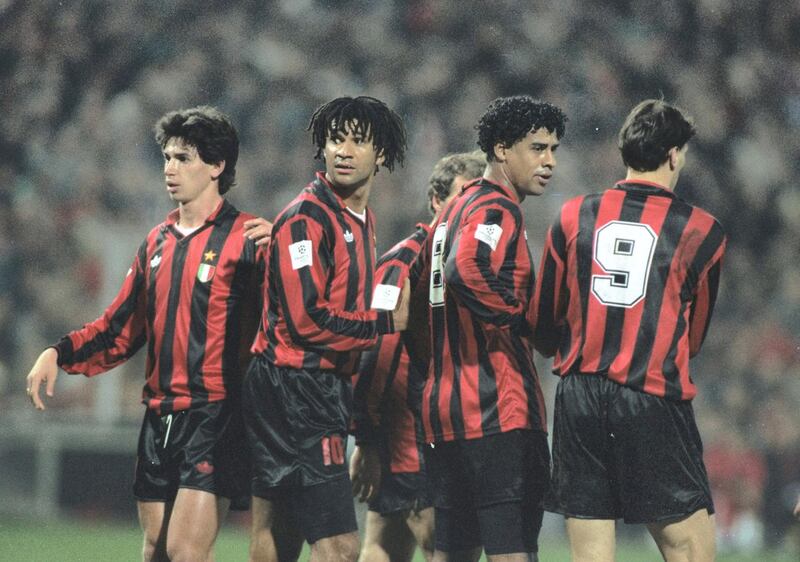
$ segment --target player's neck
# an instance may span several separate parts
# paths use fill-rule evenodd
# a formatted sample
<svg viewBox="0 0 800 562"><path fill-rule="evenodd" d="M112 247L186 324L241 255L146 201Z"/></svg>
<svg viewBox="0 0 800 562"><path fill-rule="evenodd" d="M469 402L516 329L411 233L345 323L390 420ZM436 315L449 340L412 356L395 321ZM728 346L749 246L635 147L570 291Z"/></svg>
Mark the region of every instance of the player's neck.
<svg viewBox="0 0 800 562"><path fill-rule="evenodd" d="M677 180L677 175L666 166L662 166L655 170L643 172L637 171L630 168L627 169L626 181L642 181L657 184L671 191L673 190Z"/></svg>
<svg viewBox="0 0 800 562"><path fill-rule="evenodd" d="M196 228L202 225L211 214L215 211L222 201L223 198L216 189L208 189L192 201L179 203L179 219L178 223L181 227L188 228Z"/></svg>
<svg viewBox="0 0 800 562"><path fill-rule="evenodd" d="M372 181L371 177L360 185L356 187L343 187L332 183L333 188L342 200L345 206L359 214L365 212L368 202L369 195L371 191Z"/></svg>
<svg viewBox="0 0 800 562"><path fill-rule="evenodd" d="M483 175L484 178L497 184L504 186L512 194L517 203L521 203L524 199L524 195L521 195L514 186L504 168L499 162L493 161L488 163Z"/></svg>

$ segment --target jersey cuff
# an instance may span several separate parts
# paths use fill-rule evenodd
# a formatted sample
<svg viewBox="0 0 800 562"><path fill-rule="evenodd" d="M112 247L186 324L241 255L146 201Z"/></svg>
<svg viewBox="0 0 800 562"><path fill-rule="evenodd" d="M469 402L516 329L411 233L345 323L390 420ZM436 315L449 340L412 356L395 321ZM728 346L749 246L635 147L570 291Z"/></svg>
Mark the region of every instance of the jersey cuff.
<svg viewBox="0 0 800 562"><path fill-rule="evenodd" d="M65 336L59 342L54 345L48 347L55 349L57 353L57 364L60 368L61 366L68 361L65 359L71 356L73 349L72 341L69 337Z"/></svg>
<svg viewBox="0 0 800 562"><path fill-rule="evenodd" d="M392 311L379 310L377 313L377 317L376 322L378 335L383 335L392 333L395 331L394 328L393 316Z"/></svg>

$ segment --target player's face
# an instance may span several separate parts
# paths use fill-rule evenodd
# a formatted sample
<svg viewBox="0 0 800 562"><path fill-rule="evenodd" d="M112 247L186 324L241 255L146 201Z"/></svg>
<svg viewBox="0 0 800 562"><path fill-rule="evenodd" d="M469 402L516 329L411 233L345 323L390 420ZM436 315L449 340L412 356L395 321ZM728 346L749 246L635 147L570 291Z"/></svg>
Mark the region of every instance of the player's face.
<svg viewBox="0 0 800 562"><path fill-rule="evenodd" d="M343 129L328 136L323 152L325 160L327 178L335 185L351 190L356 189L369 181L374 175L378 166L383 163L384 157L378 153L374 145L369 131L362 133L355 131L356 127L345 124Z"/></svg>
<svg viewBox="0 0 800 562"><path fill-rule="evenodd" d="M505 161L503 165L506 175L522 201L528 195L541 195L551 178L556 165L555 153L559 145L557 134L543 127L529 133L522 139L510 147L504 150Z"/></svg>
<svg viewBox="0 0 800 562"><path fill-rule="evenodd" d="M224 168L224 163L214 164L208 164L201 159L195 147L188 145L178 138L171 138L167 143L163 151L164 161L164 172L166 187L171 199L179 203L188 203L197 199L215 188L214 178L217 178Z"/></svg>

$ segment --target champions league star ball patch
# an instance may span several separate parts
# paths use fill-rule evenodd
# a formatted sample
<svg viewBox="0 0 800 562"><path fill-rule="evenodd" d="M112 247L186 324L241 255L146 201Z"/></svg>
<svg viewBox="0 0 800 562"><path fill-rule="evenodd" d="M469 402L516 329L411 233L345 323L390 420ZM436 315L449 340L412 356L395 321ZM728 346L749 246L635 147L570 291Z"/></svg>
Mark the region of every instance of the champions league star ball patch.
<svg viewBox="0 0 800 562"><path fill-rule="evenodd" d="M200 282L205 283L212 279L215 273L216 267L208 264L201 264L198 269L197 274L197 278Z"/></svg>

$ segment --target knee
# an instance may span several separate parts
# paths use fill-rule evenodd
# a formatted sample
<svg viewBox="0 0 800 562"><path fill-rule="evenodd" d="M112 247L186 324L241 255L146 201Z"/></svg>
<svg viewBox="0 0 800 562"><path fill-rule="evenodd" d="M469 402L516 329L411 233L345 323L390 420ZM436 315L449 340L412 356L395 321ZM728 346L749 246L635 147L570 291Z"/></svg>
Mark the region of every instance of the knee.
<svg viewBox="0 0 800 562"><path fill-rule="evenodd" d="M164 548L163 541L159 541L158 536L153 537L145 534L143 543L142 558L144 562L160 562L168 559Z"/></svg>
<svg viewBox="0 0 800 562"><path fill-rule="evenodd" d="M167 543L166 551L169 562L205 562L208 558L210 553L186 541L175 541Z"/></svg>
<svg viewBox="0 0 800 562"><path fill-rule="evenodd" d="M370 543L366 543L361 547L358 559L359 562L391 562L390 556L383 547L379 544L372 542Z"/></svg>

